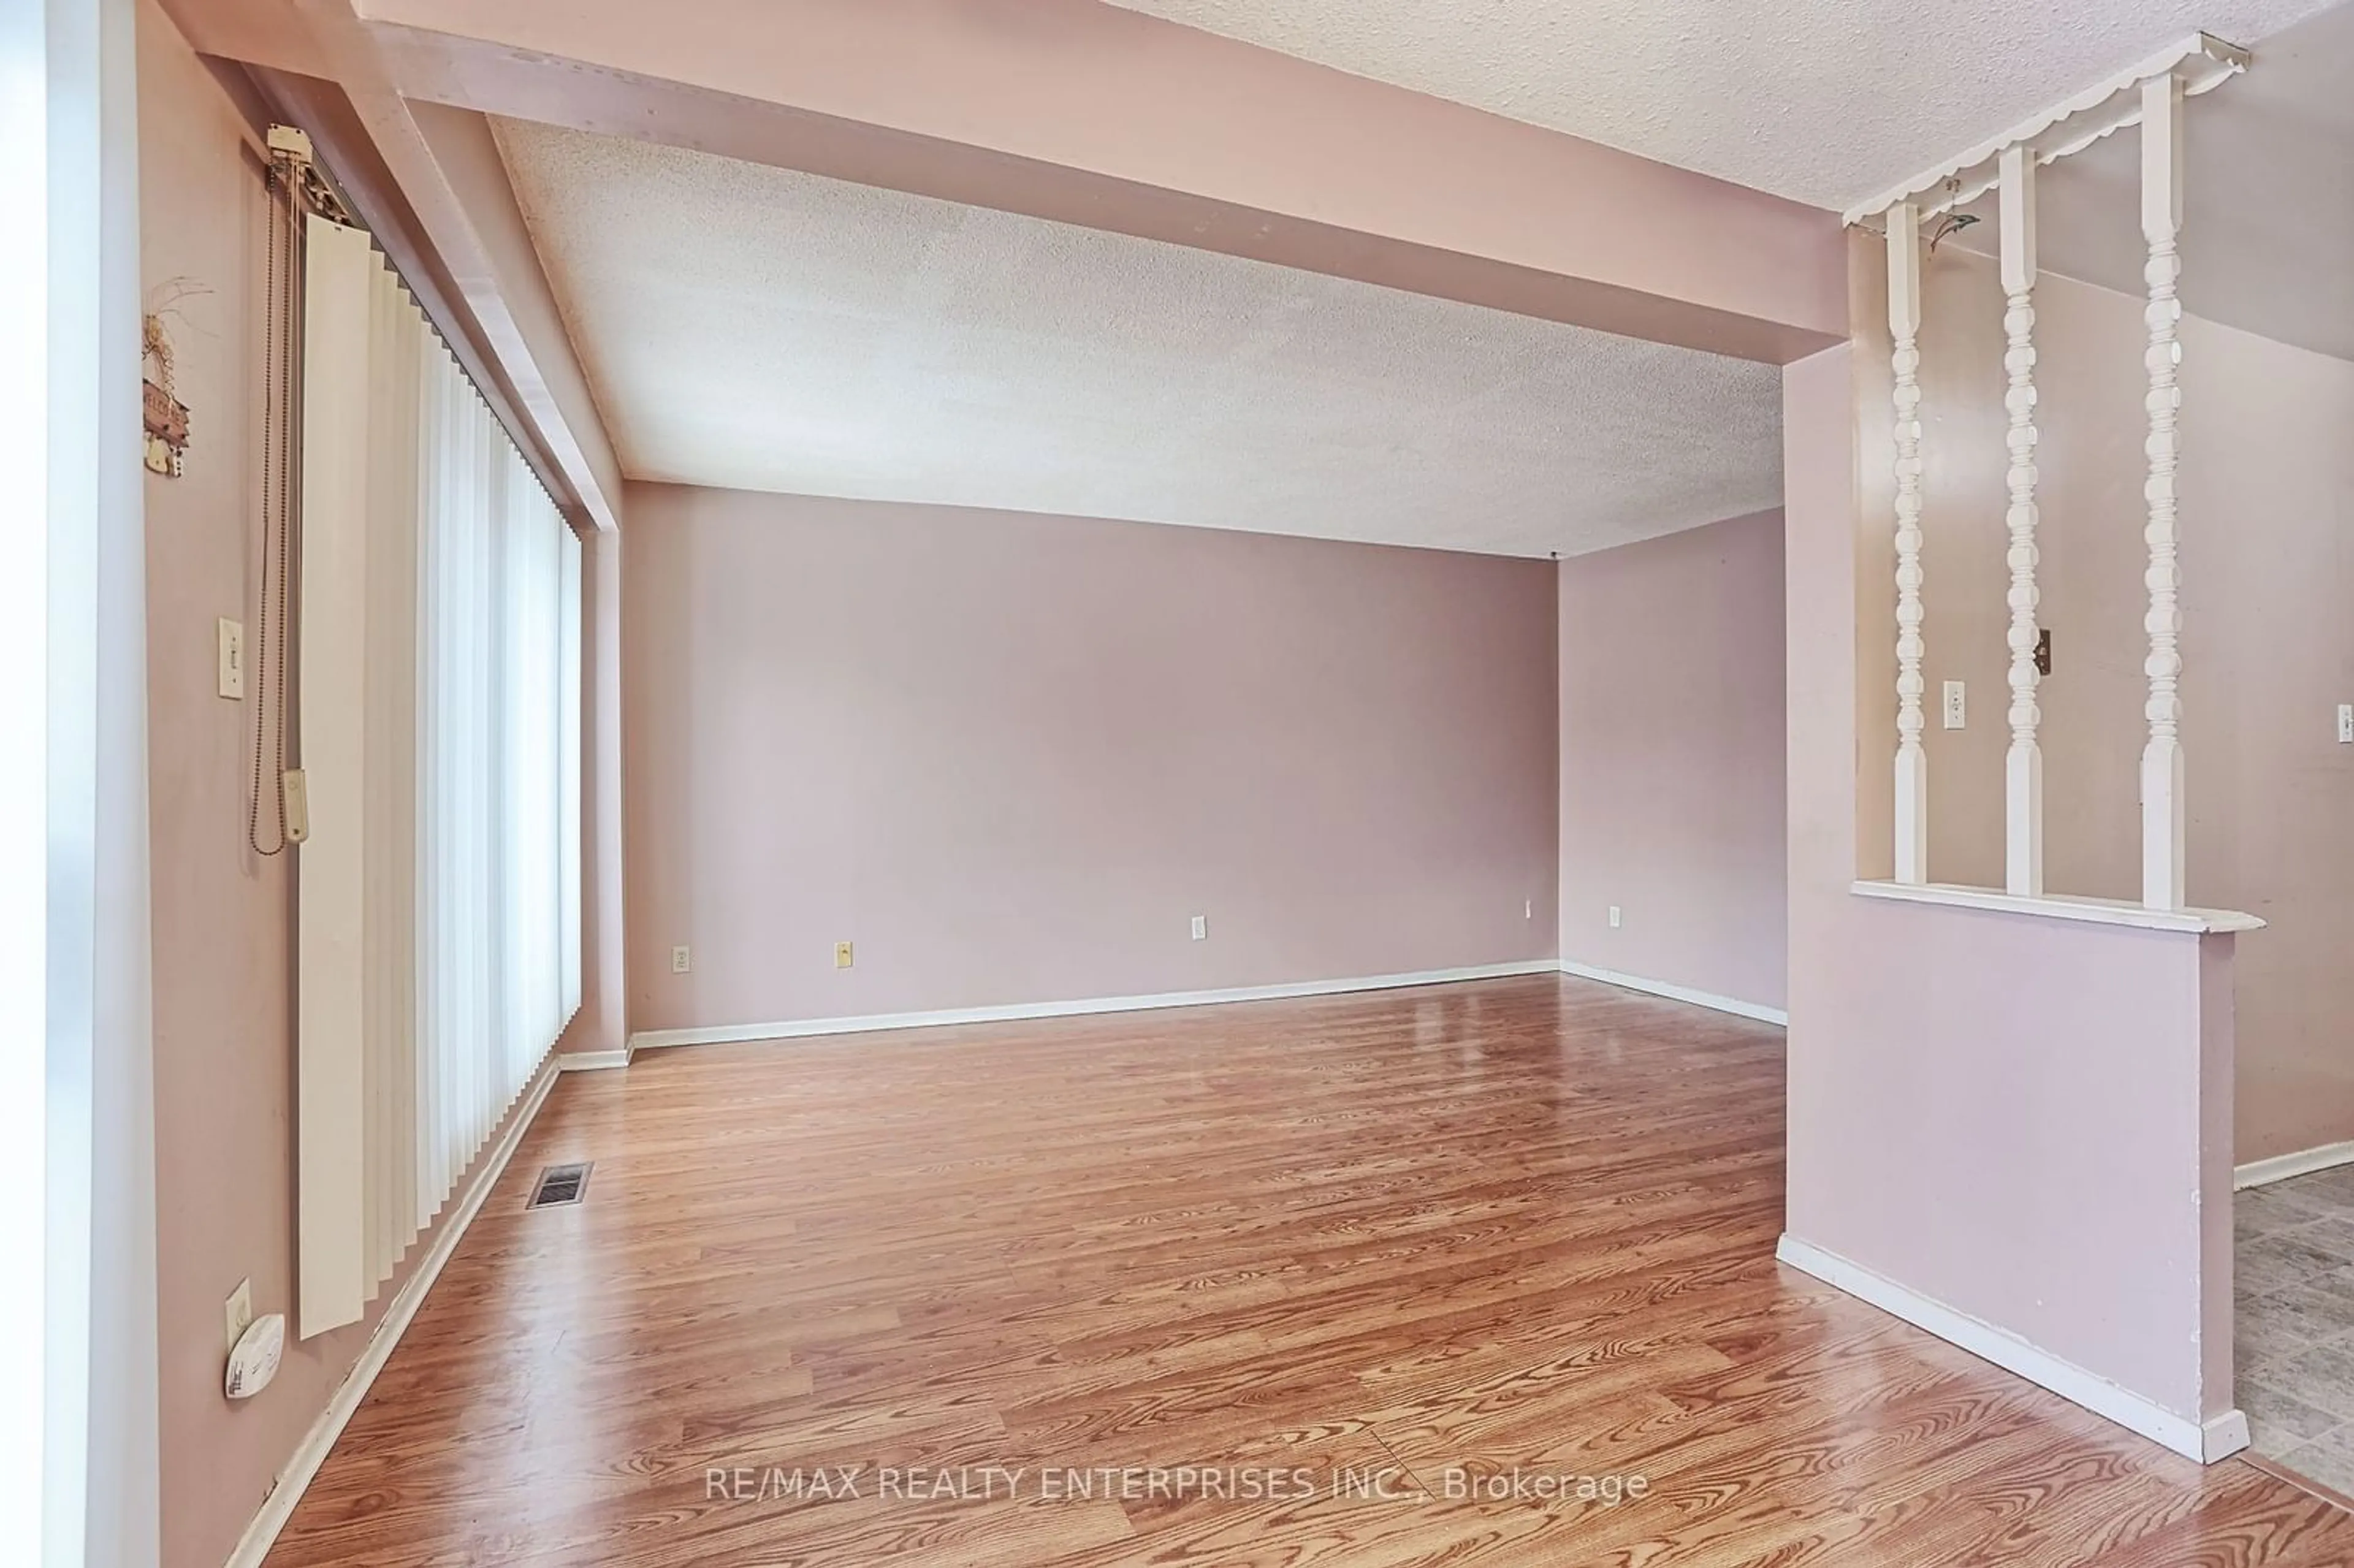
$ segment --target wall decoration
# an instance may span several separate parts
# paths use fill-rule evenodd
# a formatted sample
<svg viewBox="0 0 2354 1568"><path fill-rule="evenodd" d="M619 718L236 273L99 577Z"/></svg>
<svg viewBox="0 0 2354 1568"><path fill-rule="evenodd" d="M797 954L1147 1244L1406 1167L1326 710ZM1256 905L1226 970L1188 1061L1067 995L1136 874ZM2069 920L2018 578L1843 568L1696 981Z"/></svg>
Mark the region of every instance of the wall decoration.
<svg viewBox="0 0 2354 1568"><path fill-rule="evenodd" d="M190 438L190 410L176 397L175 380L175 349L166 318L179 315L176 303L188 296L209 291L181 278L161 285L162 301L143 318L143 419L144 430L144 464L149 471L166 477L181 477Z"/></svg>

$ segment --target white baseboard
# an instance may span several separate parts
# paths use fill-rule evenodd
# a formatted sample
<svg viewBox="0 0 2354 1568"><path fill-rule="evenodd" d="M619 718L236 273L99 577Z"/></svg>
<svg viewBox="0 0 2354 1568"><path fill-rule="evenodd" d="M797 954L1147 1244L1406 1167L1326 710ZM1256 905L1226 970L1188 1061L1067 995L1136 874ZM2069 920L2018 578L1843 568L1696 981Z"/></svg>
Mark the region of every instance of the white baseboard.
<svg viewBox="0 0 2354 1568"><path fill-rule="evenodd" d="M2236 1408L2201 1422L2176 1414L2116 1383L2043 1351L2017 1335L1922 1295L1872 1270L1785 1233L1776 1246L1777 1259L2188 1457L2211 1464L2245 1447L2249 1441L2246 1419Z"/></svg>
<svg viewBox="0 0 2354 1568"><path fill-rule="evenodd" d="M364 1351L298 1446L228 1558L226 1568L258 1568L404 1333L430 1288L535 1118L562 1067L562 1058L551 1054L524 1091L503 1135L480 1164L474 1177L440 1225L429 1250L392 1299Z"/></svg>
<svg viewBox="0 0 2354 1568"><path fill-rule="evenodd" d="M1055 1018L1244 1001L1310 997L1555 972L1556 961L1549 959L1367 977L1160 994L1086 999L1075 1001L641 1032L629 1037L631 1050L704 1044L796 1039L854 1033Z"/></svg>
<svg viewBox="0 0 2354 1568"><path fill-rule="evenodd" d="M2234 1171L2234 1191L2258 1187L2354 1162L2354 1140L2327 1145L2238 1166Z"/></svg>
<svg viewBox="0 0 2354 1568"><path fill-rule="evenodd" d="M1663 981L1655 980L1615 971L1564 959L1559 962L1560 972L1785 1027L1789 1023L1787 1010L1748 1002Z"/></svg>
<svg viewBox="0 0 2354 1568"><path fill-rule="evenodd" d="M558 1069L566 1072L620 1069L629 1065L634 1052L634 1046L626 1045L620 1049L559 1054L556 1058Z"/></svg>

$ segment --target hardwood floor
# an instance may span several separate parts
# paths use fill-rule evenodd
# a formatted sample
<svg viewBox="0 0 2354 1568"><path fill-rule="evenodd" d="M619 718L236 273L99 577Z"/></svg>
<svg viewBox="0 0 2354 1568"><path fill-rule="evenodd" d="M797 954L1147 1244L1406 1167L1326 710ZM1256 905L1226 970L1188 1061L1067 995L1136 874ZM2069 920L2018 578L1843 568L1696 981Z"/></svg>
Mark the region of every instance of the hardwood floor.
<svg viewBox="0 0 2354 1568"><path fill-rule="evenodd" d="M1773 1261L1782 1207L1783 1053L1779 1030L1576 980L1543 977L1339 998L652 1054L623 1073L567 1075L269 1558L270 1564L834 1564L1605 1565L2096 1563L2120 1568L2354 1563L2354 1517L2238 1461L2203 1469ZM597 1161L581 1206L525 1213L527 1183L543 1163ZM1516 1473L1524 1490L1571 1477L1568 1499L1484 1495Z"/></svg>

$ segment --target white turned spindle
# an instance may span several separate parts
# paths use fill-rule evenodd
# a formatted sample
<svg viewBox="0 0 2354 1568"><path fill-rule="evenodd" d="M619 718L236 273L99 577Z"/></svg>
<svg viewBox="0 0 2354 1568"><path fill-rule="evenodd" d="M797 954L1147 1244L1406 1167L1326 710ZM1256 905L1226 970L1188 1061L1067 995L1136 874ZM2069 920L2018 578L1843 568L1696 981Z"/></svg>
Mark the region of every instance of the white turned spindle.
<svg viewBox="0 0 2354 1568"><path fill-rule="evenodd" d="M2179 695L2177 438L2179 359L2177 243L2182 211L2181 95L2179 79L2170 74L2142 84L2142 226L2149 251L2147 266L2147 478L2146 482L2148 605L2145 625L2149 636L2147 717L2150 730L2141 765L2144 905L2156 910L2185 906L2184 765L2179 732L2181 712Z"/></svg>
<svg viewBox="0 0 2354 1568"><path fill-rule="evenodd" d="M1923 743L1923 714L1922 481L1918 334L1921 308L1917 207L1908 201L1892 207L1887 215L1889 321L1893 337L1894 436L1898 734L1894 769L1894 881L1915 885L1927 882L1927 767Z"/></svg>
<svg viewBox="0 0 2354 1568"><path fill-rule="evenodd" d="M2006 758L2006 890L2014 895L2039 896L2043 893L2042 768L2037 732L2040 720L2035 651L2038 640L2037 447L2033 290L2036 279L2035 157L2029 148L2015 144L1999 154L2000 270L2007 299L2005 313L2009 469L2009 633L2011 738Z"/></svg>

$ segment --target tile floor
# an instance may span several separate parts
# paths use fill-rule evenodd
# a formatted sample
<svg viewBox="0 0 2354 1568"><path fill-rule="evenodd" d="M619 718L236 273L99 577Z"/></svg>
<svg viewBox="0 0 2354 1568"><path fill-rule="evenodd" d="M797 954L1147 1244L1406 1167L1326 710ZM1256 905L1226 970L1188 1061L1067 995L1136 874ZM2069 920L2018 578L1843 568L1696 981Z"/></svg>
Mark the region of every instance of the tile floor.
<svg viewBox="0 0 2354 1568"><path fill-rule="evenodd" d="M2241 1192L2235 1197L2236 1279L2235 1363L2239 1404L2251 1421L2253 1450L2339 1492L2354 1494L2354 1167L2349 1165Z"/></svg>

